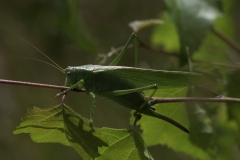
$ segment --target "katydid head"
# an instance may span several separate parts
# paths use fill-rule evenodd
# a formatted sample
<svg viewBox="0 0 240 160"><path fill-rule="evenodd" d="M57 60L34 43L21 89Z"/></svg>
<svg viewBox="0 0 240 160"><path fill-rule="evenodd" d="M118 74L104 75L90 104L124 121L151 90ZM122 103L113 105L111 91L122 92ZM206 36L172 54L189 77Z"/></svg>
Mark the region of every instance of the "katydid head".
<svg viewBox="0 0 240 160"><path fill-rule="evenodd" d="M85 66L70 67L72 66L67 67L64 71L66 75L66 78L65 85L69 85L70 86L75 84L86 77L88 69L87 68L88 65L83 65Z"/></svg>

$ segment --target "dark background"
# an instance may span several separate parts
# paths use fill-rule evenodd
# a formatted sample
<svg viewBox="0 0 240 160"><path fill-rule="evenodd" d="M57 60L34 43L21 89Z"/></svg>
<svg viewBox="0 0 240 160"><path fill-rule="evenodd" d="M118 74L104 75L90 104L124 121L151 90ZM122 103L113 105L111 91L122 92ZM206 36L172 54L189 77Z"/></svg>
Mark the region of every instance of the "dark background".
<svg viewBox="0 0 240 160"><path fill-rule="evenodd" d="M78 4L78 17L85 28L86 33L91 37L90 44L96 47L82 46L76 39L70 38L59 23L64 20L65 10L58 6L64 6L63 1L47 1L37 0L33 1L27 0L23 1L11 0L11 1L0 1L0 25L16 33L45 53L63 68L70 66L78 66L86 64L97 64L96 55L99 53L106 53L110 51L112 47L118 47L125 44L132 31L128 26L128 23L135 20L140 20L158 18L164 7L162 1L155 0L151 1L122 0L120 1L112 0L104 1L100 0L96 1L86 1L80 0ZM25 114L28 109L34 106L45 108L59 104L61 99L54 96L60 91L52 89L46 89L22 86L17 86L0 84L0 159L33 159L37 160L48 159L79 159L77 152L72 148L57 144L37 144L31 141L30 137L26 134L21 134L16 136L12 133L19 124L21 119ZM59 85L63 85L65 80L65 75L50 66L35 61L14 57L15 56L24 56L47 60L35 50L20 39L4 29L0 28L0 79L7 79ZM130 128L129 122L130 114L130 110L98 97L96 104L94 125L98 127ZM91 98L83 93L69 93L65 102L76 111L80 114L88 118L90 110ZM169 56L159 55L143 49L140 49L139 61L142 65L157 69L167 69L169 61ZM134 50L129 50L119 65L134 66ZM162 158L167 157L174 159L173 151L164 147L150 148L157 153L162 149ZM150 38L153 26L143 30L139 36L146 42L150 43ZM235 20L236 30L239 30L239 5L235 5L233 19ZM239 31L235 37L240 40ZM75 28L68 28L74 33ZM112 59L109 59L105 65L109 64Z"/></svg>

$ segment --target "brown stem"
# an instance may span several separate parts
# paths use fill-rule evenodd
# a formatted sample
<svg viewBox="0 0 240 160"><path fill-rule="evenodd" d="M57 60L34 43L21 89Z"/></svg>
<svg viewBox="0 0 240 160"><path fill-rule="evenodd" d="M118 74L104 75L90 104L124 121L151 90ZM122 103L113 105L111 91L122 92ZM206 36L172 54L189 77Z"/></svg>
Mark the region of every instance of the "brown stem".
<svg viewBox="0 0 240 160"><path fill-rule="evenodd" d="M110 57L114 54L114 53L119 52L126 46L121 46L119 47L114 49L114 50L107 53L107 56ZM129 44L129 46L127 48L129 49L134 47L134 44Z"/></svg>
<svg viewBox="0 0 240 160"><path fill-rule="evenodd" d="M0 83L7 84L18 85L31 86L45 88L59 89L64 90L70 88L65 86L61 86L46 84L34 83L30 82L16 81L10 80L0 79ZM80 90L74 89L74 91L79 92L84 92L84 90Z"/></svg>
<svg viewBox="0 0 240 160"><path fill-rule="evenodd" d="M213 62L215 61L211 62L197 60L193 60L193 62L198 63L208 64L211 65L215 65L223 67L227 67L231 68L240 69L240 64L235 62L228 62L230 63L222 62Z"/></svg>
<svg viewBox="0 0 240 160"><path fill-rule="evenodd" d="M162 49L160 48L156 48L151 46L147 44L137 37L139 42L139 47L144 48L145 48L154 52L157 53L163 54L169 56L179 57L179 54L175 52L166 52ZM106 55L109 57L111 57L114 53L119 52L126 46L121 46L117 48L116 48L112 51L111 51ZM127 48L133 48L134 46L134 44L130 44Z"/></svg>
<svg viewBox="0 0 240 160"><path fill-rule="evenodd" d="M151 99L151 104L153 105L159 103L164 103L181 102L229 102L240 103L240 99L238 98L225 97L221 96L223 97L209 98L189 97L168 98L164 98L154 97ZM30 86L45 88L60 89L64 90L69 88L70 87L45 84L36 83L28 82L17 81L0 79L0 83L7 84L19 85ZM85 92L85 90L83 89L79 90L77 89L73 89L73 91L80 92Z"/></svg>
<svg viewBox="0 0 240 160"><path fill-rule="evenodd" d="M151 101L152 106L153 105L159 103L164 103L181 102L229 102L240 103L240 99L239 98L235 98L220 96L222 97L208 98L191 97L186 97L170 98L163 98L153 97Z"/></svg>
<svg viewBox="0 0 240 160"><path fill-rule="evenodd" d="M179 57L179 54L174 52L170 53L171 52L167 52L160 48L156 48L149 45L144 42L138 38L139 43L139 47L145 48L157 53L163 54L169 56Z"/></svg>
<svg viewBox="0 0 240 160"><path fill-rule="evenodd" d="M238 44L234 41L230 39L224 35L220 32L215 29L213 29L213 33L217 36L227 44L239 53L240 53L240 48L239 44Z"/></svg>

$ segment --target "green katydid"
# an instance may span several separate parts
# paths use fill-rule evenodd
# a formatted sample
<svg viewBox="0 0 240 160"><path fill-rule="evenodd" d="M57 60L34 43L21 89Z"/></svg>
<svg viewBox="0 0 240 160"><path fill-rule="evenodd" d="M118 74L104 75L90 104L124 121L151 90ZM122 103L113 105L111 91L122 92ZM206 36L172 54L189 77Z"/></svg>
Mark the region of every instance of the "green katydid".
<svg viewBox="0 0 240 160"><path fill-rule="evenodd" d="M184 131L189 133L187 129L183 126L177 122L172 119L165 116L155 111L151 104L151 98L154 94L157 88L187 87L198 84L205 78L201 74L190 72L167 71L161 70L144 69L140 68L120 66L116 66L119 61L127 48L130 42L136 35L133 33L126 44L124 48L109 66L93 65L87 65L71 67L70 66L65 69L62 68L45 54L28 42L20 37L24 41L37 50L48 59L52 62L52 66L56 68L65 74L66 74L66 78L65 85L70 86L69 89L57 94L57 96L64 95L70 91L74 89L80 89L84 88L86 93L92 97L93 101L91 107L90 117L90 121L94 120L93 119L93 115L95 106L95 94L105 97L125 107L135 110L135 122L140 119L142 113L143 114L164 120ZM145 98L143 91L150 89L154 92L148 97L150 98ZM137 42L136 37L134 42ZM136 60L135 58L135 64L137 64Z"/></svg>

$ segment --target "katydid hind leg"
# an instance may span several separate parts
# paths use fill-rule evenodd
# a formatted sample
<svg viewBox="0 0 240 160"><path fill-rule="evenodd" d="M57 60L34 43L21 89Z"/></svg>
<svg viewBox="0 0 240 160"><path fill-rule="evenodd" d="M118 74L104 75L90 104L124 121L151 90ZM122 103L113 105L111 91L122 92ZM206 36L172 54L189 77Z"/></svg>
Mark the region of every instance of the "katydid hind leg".
<svg viewBox="0 0 240 160"><path fill-rule="evenodd" d="M152 93L146 100L139 109L140 110L138 110L134 113L135 119L133 126L135 127L138 120L139 121L141 118L141 113L143 113L143 114L158 118L163 120L173 125L178 128L187 133L189 133L188 129L184 127L184 126L170 118L159 113L154 110L156 109L151 106L151 102L150 102L152 97L153 97L157 89L157 85L155 85L156 87L153 91ZM148 108L144 108L146 105L146 103L150 104L146 106L148 106Z"/></svg>
<svg viewBox="0 0 240 160"><path fill-rule="evenodd" d="M135 67L138 67L138 41L136 33L135 35L135 45L134 43L135 51Z"/></svg>
<svg viewBox="0 0 240 160"><path fill-rule="evenodd" d="M135 45L137 44L136 39L136 34L134 33L132 33L130 37L122 50L118 55L109 65L110 66L116 66L122 57L129 45L133 38L135 38ZM136 59L138 56L135 56L135 64L136 66L137 64ZM137 49L135 49L135 52L138 52L137 51ZM134 54L136 55L138 53L136 53ZM136 48L137 46L134 47Z"/></svg>
<svg viewBox="0 0 240 160"><path fill-rule="evenodd" d="M136 126L137 120L138 122L141 118L141 111L145 106L150 107L146 109L155 110L154 108L150 106L150 102L149 104L151 98L153 97L157 89L157 85L155 83L154 86L155 87L152 93L151 94L140 107L134 114L135 120L133 126L134 128ZM149 105L146 105L147 102Z"/></svg>
<svg viewBox="0 0 240 160"><path fill-rule="evenodd" d="M146 107L146 103L149 103L150 105L150 101L152 97L153 97L157 90L158 89L157 84L152 85L154 86L154 89L152 93L151 94L140 107L138 111L142 111L140 110L144 108L145 105ZM152 109L151 106L150 108ZM148 106L149 106L149 105L148 104Z"/></svg>

